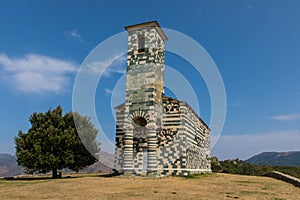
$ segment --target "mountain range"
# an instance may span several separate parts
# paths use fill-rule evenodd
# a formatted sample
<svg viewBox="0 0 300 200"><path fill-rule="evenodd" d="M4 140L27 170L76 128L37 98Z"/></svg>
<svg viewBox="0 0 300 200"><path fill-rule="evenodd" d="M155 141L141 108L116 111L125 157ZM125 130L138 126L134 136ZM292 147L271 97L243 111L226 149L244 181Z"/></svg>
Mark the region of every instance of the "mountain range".
<svg viewBox="0 0 300 200"><path fill-rule="evenodd" d="M22 169L19 165L18 167L17 161L15 156L8 154L0 154L0 177L13 176L18 175L22 173Z"/></svg>
<svg viewBox="0 0 300 200"><path fill-rule="evenodd" d="M22 167L17 165L17 158L14 156L10 154L0 153L0 177L7 177L16 176L21 174L24 173ZM114 155L108 153L103 151L100 151L98 155L99 157L99 161L88 167L80 171L81 172L91 173L96 172L111 172L113 167L114 159ZM67 170L65 171L69 171L71 170Z"/></svg>
<svg viewBox="0 0 300 200"><path fill-rule="evenodd" d="M244 161L251 164L259 165L280 166L300 166L300 151L292 151L288 152L264 152L254 156ZM0 177L6 177L19 175L23 173L22 167L18 166L16 157L10 154L0 153ZM113 165L114 159L114 155L108 153L103 151L98 154L99 158L99 161L83 170L80 172L85 172L89 173L102 171L103 172L111 172Z"/></svg>
<svg viewBox="0 0 300 200"><path fill-rule="evenodd" d="M260 165L279 166L300 166L300 151L292 151L288 152L264 152L254 156L244 161L251 164Z"/></svg>

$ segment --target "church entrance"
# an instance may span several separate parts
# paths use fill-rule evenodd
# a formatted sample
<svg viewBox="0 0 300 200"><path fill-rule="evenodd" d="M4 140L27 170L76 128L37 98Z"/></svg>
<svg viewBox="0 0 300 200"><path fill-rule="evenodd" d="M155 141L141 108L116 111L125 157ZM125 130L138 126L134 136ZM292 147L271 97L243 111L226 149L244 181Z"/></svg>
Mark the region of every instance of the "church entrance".
<svg viewBox="0 0 300 200"><path fill-rule="evenodd" d="M147 160L148 157L147 152L147 148L144 148L143 151L143 156L142 154L143 163L142 161L143 165L142 168L142 172L147 172L147 162L148 158Z"/></svg>
<svg viewBox="0 0 300 200"><path fill-rule="evenodd" d="M147 138L147 129L146 127L147 123L144 117L138 116L134 118L133 119L133 128L134 126L133 132L134 150L136 157L134 158L138 160L135 162L139 164L135 167L138 168L142 173L146 173L147 171L148 165L148 157Z"/></svg>

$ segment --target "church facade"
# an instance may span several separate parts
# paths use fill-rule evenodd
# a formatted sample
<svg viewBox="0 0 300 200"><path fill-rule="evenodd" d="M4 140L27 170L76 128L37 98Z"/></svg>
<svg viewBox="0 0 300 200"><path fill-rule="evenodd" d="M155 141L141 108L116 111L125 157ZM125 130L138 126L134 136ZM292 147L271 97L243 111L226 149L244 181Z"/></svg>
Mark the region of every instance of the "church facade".
<svg viewBox="0 0 300 200"><path fill-rule="evenodd" d="M154 21L125 27L128 33L128 48L127 61L126 84L126 94L125 103L116 107L116 128L115 157L114 170L118 173L144 175L144 174L173 175L185 175L197 173L205 173L211 171L210 158L210 129L205 123L186 102L175 99L164 95L164 45L168 38L156 21Z"/></svg>

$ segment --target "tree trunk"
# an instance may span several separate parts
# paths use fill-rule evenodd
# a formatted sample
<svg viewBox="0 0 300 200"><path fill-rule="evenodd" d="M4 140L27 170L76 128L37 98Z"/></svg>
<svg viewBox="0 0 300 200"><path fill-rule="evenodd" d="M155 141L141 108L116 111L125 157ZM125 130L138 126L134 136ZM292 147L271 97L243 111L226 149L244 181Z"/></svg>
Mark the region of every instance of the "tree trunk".
<svg viewBox="0 0 300 200"><path fill-rule="evenodd" d="M57 178L57 169L53 169L52 172L52 176L53 180L55 178Z"/></svg>
<svg viewBox="0 0 300 200"><path fill-rule="evenodd" d="M52 176L53 180L55 178L62 178L62 173L60 172L58 173L57 169L53 169L52 172Z"/></svg>

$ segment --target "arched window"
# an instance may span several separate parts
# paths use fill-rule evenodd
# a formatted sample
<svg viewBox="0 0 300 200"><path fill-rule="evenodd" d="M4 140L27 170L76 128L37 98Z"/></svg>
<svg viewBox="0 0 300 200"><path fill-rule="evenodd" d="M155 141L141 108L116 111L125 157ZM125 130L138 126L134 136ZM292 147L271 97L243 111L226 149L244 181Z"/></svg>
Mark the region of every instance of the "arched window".
<svg viewBox="0 0 300 200"><path fill-rule="evenodd" d="M133 121L136 125L141 126L146 126L147 124L147 122L145 118L140 116L133 118Z"/></svg>
<svg viewBox="0 0 300 200"><path fill-rule="evenodd" d="M139 36L138 34L138 52L144 52L145 50L145 39L144 35L140 34Z"/></svg>

